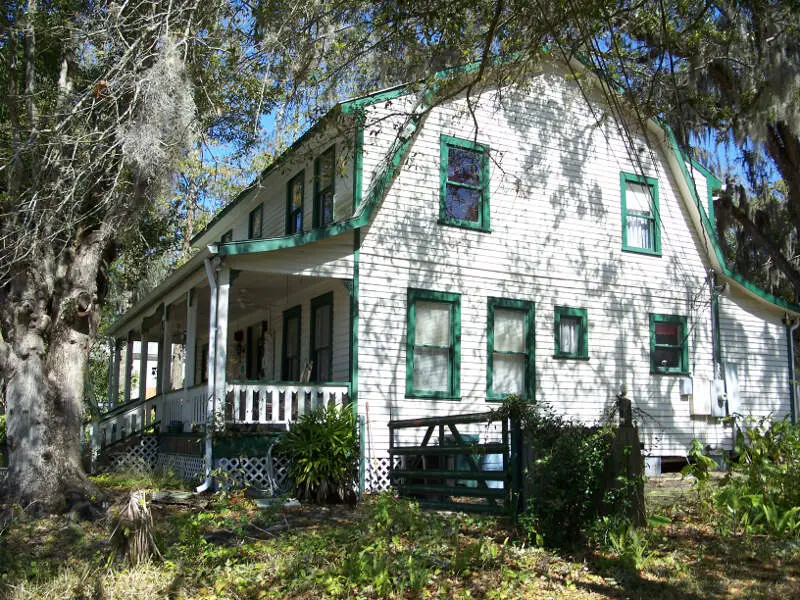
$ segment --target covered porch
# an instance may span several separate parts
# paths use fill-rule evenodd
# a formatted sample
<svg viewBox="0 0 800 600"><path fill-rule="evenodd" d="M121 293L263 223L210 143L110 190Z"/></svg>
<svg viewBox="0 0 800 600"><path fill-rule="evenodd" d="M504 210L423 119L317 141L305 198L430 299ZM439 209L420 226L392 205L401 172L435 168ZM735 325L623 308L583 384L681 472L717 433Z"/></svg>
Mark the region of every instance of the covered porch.
<svg viewBox="0 0 800 600"><path fill-rule="evenodd" d="M212 419L217 429L238 425L266 426L270 429L283 429L306 412L318 406L348 404L351 393L352 268L341 268L297 274L296 265L289 264L285 269L276 268L282 261L255 260L253 255L189 261L195 268L180 282L140 306L135 315L126 314L114 331L107 408L91 431L95 451L145 431L177 434L204 432ZM290 253L286 250L270 254Z"/></svg>

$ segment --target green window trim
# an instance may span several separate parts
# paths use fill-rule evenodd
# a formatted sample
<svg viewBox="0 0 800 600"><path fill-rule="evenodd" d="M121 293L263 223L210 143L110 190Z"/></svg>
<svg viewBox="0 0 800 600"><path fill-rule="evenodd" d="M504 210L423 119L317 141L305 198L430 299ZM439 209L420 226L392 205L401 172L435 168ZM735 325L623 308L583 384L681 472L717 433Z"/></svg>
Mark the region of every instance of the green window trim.
<svg viewBox="0 0 800 600"><path fill-rule="evenodd" d="M440 140L440 201L439 224L454 226L490 233L490 214L489 187L490 181L489 158L489 146L468 140L441 135ZM480 153L480 185L475 186L461 182L449 181L448 174L449 148L460 148ZM476 221L455 218L447 214L447 189L448 185L470 190L480 190L480 203Z"/></svg>
<svg viewBox="0 0 800 600"><path fill-rule="evenodd" d="M661 256L661 224L658 193L658 181L654 178L621 172L621 208L622 230L622 251L658 256ZM650 188L652 203L651 210L652 216L634 215L646 218L651 222L650 231L652 238L652 248L648 248L630 245L628 239L628 228L627 189L628 183L644 184Z"/></svg>
<svg viewBox="0 0 800 600"><path fill-rule="evenodd" d="M588 313L587 309L562 306L555 306L554 313L554 343L555 345L554 358L577 359L588 360ZM562 351L561 346L561 320L565 317L576 318L580 319L579 347L577 352L572 352Z"/></svg>
<svg viewBox="0 0 800 600"><path fill-rule="evenodd" d="M680 315L676 315L656 314L652 313L649 315L650 351L650 370L652 374L666 374L685 375L689 374L688 332L687 323L687 317ZM656 344L656 331L657 325L662 323L679 325L678 334L679 344ZM678 367L670 367L656 364L656 352L660 349L678 349Z"/></svg>
<svg viewBox="0 0 800 600"><path fill-rule="evenodd" d="M301 358L302 350L301 344L302 336L302 306L298 305L283 311L282 341L281 354L281 379L284 381L299 381L302 370ZM288 330L287 324L292 318L296 318L298 322L297 333L295 340L298 354L296 358L298 364L290 371L291 365L287 362Z"/></svg>
<svg viewBox="0 0 800 600"><path fill-rule="evenodd" d="M248 239L260 239L263 235L263 204L260 204L250 212L248 218Z"/></svg>
<svg viewBox="0 0 800 600"><path fill-rule="evenodd" d="M286 209L286 214L285 231L286 235L291 235L303 232L303 209L305 194L305 170L301 170L287 182ZM300 188L300 207L296 209L292 209L292 194L295 184L299 184Z"/></svg>
<svg viewBox="0 0 800 600"><path fill-rule="evenodd" d="M460 294L456 294L409 288L407 296L407 327L406 350L406 398L422 398L446 400L460 400L460 370L461 348L460 305ZM449 305L450 315L450 322L448 364L448 391L414 389L414 378L416 321L416 303L419 301L437 302Z"/></svg>
<svg viewBox="0 0 800 600"><path fill-rule="evenodd" d="M336 170L336 160L335 143L323 152L320 156L315 159L314 168L314 199L313 204L312 227L316 229L331 224L334 220L334 205ZM331 173L331 184L321 187L321 176L320 169L321 161L325 159L330 153ZM322 201L322 196L328 191L331 196L331 211L329 220L325 219L323 214L324 208Z"/></svg>
<svg viewBox="0 0 800 600"><path fill-rule="evenodd" d="M486 384L486 398L490 401L501 401L509 394L493 392L494 376L494 325L496 308L504 308L525 311L525 341L526 345L525 360L525 398L530 402L534 401L535 393L535 303L528 301L514 300L503 298L488 297L487 302L487 361Z"/></svg>
<svg viewBox="0 0 800 600"><path fill-rule="evenodd" d="M310 305L311 309L310 322L310 339L309 343L310 353L310 360L314 361L312 373L311 381L317 383L328 383L328 381L320 380L318 376L319 371L318 368L317 353L318 349L316 335L316 319L317 309L324 306L330 306L329 328L328 335L329 344L328 348L329 352L327 369L332 379L333 353L333 331L334 309L334 297L333 292L329 292L320 296L311 299Z"/></svg>

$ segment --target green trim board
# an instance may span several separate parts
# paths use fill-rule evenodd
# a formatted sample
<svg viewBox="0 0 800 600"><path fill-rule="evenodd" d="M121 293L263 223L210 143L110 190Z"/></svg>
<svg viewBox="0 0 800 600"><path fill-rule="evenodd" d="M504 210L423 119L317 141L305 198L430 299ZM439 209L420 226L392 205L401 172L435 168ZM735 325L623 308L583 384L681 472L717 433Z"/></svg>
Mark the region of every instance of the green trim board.
<svg viewBox="0 0 800 600"><path fill-rule="evenodd" d="M621 196L622 244L622 251L661 256L661 222L659 210L658 189L658 182L655 178L621 172L620 176ZM635 211L628 208L629 204L628 194L629 184L642 185L648 188L651 202L649 212L640 210ZM644 219L648 223L649 246L639 246L633 245L628 238L628 224L629 218Z"/></svg>
<svg viewBox="0 0 800 600"><path fill-rule="evenodd" d="M510 391L494 392L495 355L509 357L522 356L524 363L524 392L520 395L532 403L535 397L535 306L534 302L503 298L487 297L487 333L486 394L487 400L500 401L509 395ZM519 311L524 315L524 331L523 336L525 347L523 352L516 352L496 350L495 345L495 314L497 308Z"/></svg>
<svg viewBox="0 0 800 600"><path fill-rule="evenodd" d="M286 209L285 231L286 235L293 235L298 233L302 233L303 227L305 191L305 171L303 168L287 182ZM299 186L299 207L295 207L295 192Z"/></svg>
<svg viewBox="0 0 800 600"><path fill-rule="evenodd" d="M407 294L406 376L406 397L456 400L460 399L460 361L461 355L460 294L442 292L409 288ZM417 322L418 304L423 302L443 304L447 307L449 319L448 344L417 344ZM418 350L433 353L447 351L447 371L444 382L446 389L425 389L416 387L414 381L415 370L418 365L417 354Z"/></svg>
<svg viewBox="0 0 800 600"><path fill-rule="evenodd" d="M263 233L263 204L260 204L250 211L248 218L248 239L258 239L262 237Z"/></svg>
<svg viewBox="0 0 800 600"><path fill-rule="evenodd" d="M358 351L359 337L359 299L360 257L361 233L358 229L354 231L353 250L354 255L353 276L350 292L350 349L349 353L350 365L350 397L353 410L355 415L358 415L358 363L359 355Z"/></svg>
<svg viewBox="0 0 800 600"><path fill-rule="evenodd" d="M588 359L588 313L587 309L562 306L554 306L554 358L577 359ZM562 350L561 335L561 325L563 319L573 319L578 321L579 332L578 337L578 347L577 351L571 352Z"/></svg>
<svg viewBox="0 0 800 600"><path fill-rule="evenodd" d="M688 338L687 317L680 315L671 315L650 313L649 317L650 339L650 371L654 374L672 374L689 375ZM671 335L667 332L659 334L658 329L660 325L675 326L675 342L665 341L663 336L660 341L658 335ZM665 364L673 352L675 355L676 365Z"/></svg>
<svg viewBox="0 0 800 600"><path fill-rule="evenodd" d="M301 364L302 322L302 306L298 305L283 312L282 336L281 357L281 378L286 381L298 381L300 378L302 365ZM290 364L287 356L288 338L288 324L293 319L297 319L297 333L294 340L296 344L297 353L296 364Z"/></svg>
<svg viewBox="0 0 800 600"><path fill-rule="evenodd" d="M309 348L310 360L314 361L311 377L311 381L318 383L328 380L332 374L333 358L333 343L334 299L333 292L329 292L311 299L310 304L311 313L310 316ZM318 309L326 307L329 309L328 324L328 344L327 348L328 354L327 367L328 378L321 377L318 358L318 351L327 349L324 347L318 347L319 341L317 338L317 313Z"/></svg>
<svg viewBox="0 0 800 600"><path fill-rule="evenodd" d="M490 233L490 216L489 193L490 182L489 159L489 149L487 145L470 140L440 135L440 203L439 224L451 225Z"/></svg>
<svg viewBox="0 0 800 600"><path fill-rule="evenodd" d="M312 222L312 227L317 228L326 226L332 223L334 218L334 209L336 170L336 147L335 142L319 155L314 162L314 188ZM330 181L322 181L329 177ZM328 213L328 202L330 204Z"/></svg>

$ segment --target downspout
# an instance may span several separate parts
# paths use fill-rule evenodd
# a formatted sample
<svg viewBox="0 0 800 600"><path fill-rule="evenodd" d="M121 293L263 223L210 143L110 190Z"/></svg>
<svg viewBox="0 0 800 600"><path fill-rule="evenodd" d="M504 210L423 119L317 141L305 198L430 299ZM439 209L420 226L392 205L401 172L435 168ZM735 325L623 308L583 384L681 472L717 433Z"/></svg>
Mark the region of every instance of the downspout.
<svg viewBox="0 0 800 600"><path fill-rule="evenodd" d="M796 395L796 375L794 349L793 339L795 330L800 326L800 320L792 319L787 312L782 322L786 325L787 337L787 344L789 365L790 391L790 419L793 424L797 424Z"/></svg>
<svg viewBox="0 0 800 600"><path fill-rule="evenodd" d="M215 258L216 246L209 245L211 257L204 259L204 266L209 284L210 294L209 323L209 341L207 375L208 379L207 390L208 394L205 433L205 478L202 484L196 488L195 492L203 492L208 490L212 487L213 481L212 475L213 459L212 455L214 418L216 413L215 406L217 394L215 377L217 320L218 290L215 268L217 264L212 265L212 258Z"/></svg>
<svg viewBox="0 0 800 600"><path fill-rule="evenodd" d="M716 272L711 270L709 276L711 292L711 309L712 313L711 317L712 343L713 378L717 379L721 377L722 356L720 328L719 305L719 295L725 290L725 284L717 287Z"/></svg>

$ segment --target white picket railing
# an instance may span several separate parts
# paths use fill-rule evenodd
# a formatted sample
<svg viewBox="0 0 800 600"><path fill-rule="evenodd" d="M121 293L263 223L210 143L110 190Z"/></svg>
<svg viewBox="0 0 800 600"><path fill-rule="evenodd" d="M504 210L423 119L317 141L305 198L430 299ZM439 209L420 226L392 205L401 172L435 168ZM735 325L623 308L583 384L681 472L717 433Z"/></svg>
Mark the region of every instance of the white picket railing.
<svg viewBox="0 0 800 600"><path fill-rule="evenodd" d="M250 382L244 383L230 382L227 386L225 418L227 422L273 424L287 425L309 411L320 406L341 406L349 402L349 383L310 384L291 382Z"/></svg>

